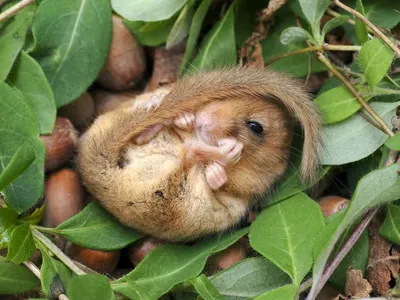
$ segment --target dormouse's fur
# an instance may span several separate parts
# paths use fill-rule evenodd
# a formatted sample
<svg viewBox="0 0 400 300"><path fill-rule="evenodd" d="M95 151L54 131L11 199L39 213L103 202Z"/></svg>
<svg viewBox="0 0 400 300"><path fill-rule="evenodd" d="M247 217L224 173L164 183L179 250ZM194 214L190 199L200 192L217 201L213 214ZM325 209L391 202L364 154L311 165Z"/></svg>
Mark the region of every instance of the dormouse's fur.
<svg viewBox="0 0 400 300"><path fill-rule="evenodd" d="M297 119L304 131L304 145L301 169L302 178L307 182L313 179L318 162L317 151L319 144L320 117L318 112L299 83L276 72L245 67L234 68L196 74L178 81L156 110L148 112L125 105L119 109L100 116L82 138L78 150L77 165L86 188L99 200L102 205L123 223L149 234L168 240L187 240L223 230L237 223L247 210L253 195L266 191L285 172L292 136L292 127ZM135 145L134 139L149 127L172 119L185 112L201 113L206 112L213 116L214 124L211 136L216 140L228 137L235 138L244 145L241 159L236 165L226 167L228 182L220 190L211 191L204 178L204 163L187 163L185 155L184 139L193 138L191 133L179 134L168 126L146 145ZM244 125L253 118L266 127L265 136L253 137Z"/></svg>

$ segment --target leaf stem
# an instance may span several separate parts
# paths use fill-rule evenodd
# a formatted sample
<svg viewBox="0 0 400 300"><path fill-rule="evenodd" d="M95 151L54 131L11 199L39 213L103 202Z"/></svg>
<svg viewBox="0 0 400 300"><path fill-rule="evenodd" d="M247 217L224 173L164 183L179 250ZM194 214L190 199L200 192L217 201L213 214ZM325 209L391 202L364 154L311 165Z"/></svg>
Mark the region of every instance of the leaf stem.
<svg viewBox="0 0 400 300"><path fill-rule="evenodd" d="M359 51L361 48L361 46L345 45L332 45L325 43L322 45L316 46L312 46L289 52L283 54L272 58L266 62L266 65L269 65L276 61L290 56L307 53L310 52L323 51L321 50L328 51Z"/></svg>
<svg viewBox="0 0 400 300"><path fill-rule="evenodd" d="M369 27L375 34L377 36L380 38L393 50L397 57L400 57L400 49L398 49L396 45L384 34L373 24L366 18L361 14L355 10L344 4L338 0L333 0L334 3L338 6L350 13L359 19Z"/></svg>
<svg viewBox="0 0 400 300"><path fill-rule="evenodd" d="M76 274L78 275L82 275L86 274L86 273L76 266L70 258L66 255L49 239L43 234L36 229L32 229L32 233L34 237L38 240L45 246L56 256L68 267Z"/></svg>
<svg viewBox="0 0 400 300"><path fill-rule="evenodd" d="M36 1L37 0L22 0L2 13L0 15L0 22L4 21L5 20L10 17L14 16L16 13L32 3Z"/></svg>
<svg viewBox="0 0 400 300"><path fill-rule="evenodd" d="M55 233L56 231L56 229L55 228L51 228L35 225L34 225L29 226L33 229L37 229L39 231L49 233Z"/></svg>
<svg viewBox="0 0 400 300"><path fill-rule="evenodd" d="M317 57L335 76L339 78L355 97L359 102L364 109L369 113L376 122L382 129L384 133L385 133L390 137L394 136L394 133L392 131L382 119L371 107L358 93L348 80L338 71L324 55L322 52L318 52Z"/></svg>

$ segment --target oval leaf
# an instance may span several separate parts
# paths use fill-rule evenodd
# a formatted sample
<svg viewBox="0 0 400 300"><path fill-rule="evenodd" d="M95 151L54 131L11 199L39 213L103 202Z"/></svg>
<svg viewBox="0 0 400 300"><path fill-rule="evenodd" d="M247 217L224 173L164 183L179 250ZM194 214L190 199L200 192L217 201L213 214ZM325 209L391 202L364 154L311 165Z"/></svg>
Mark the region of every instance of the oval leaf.
<svg viewBox="0 0 400 300"><path fill-rule="evenodd" d="M300 42L304 42L307 40L312 39L311 35L305 30L303 28L297 27L289 27L282 32L280 39L281 43L285 45L298 43Z"/></svg>
<svg viewBox="0 0 400 300"><path fill-rule="evenodd" d="M39 281L33 273L26 268L22 266L17 265L10 262L5 262L0 256L0 294L13 294L28 291L36 287L39 283Z"/></svg>
<svg viewBox="0 0 400 300"><path fill-rule="evenodd" d="M281 287L274 290L269 291L266 293L255 298L255 300L273 300L277 299L284 300L291 300L295 299L295 298L298 288L296 285L290 284L292 285L286 285Z"/></svg>
<svg viewBox="0 0 400 300"><path fill-rule="evenodd" d="M384 222L381 228L380 229L380 234L387 239L392 242L398 245L400 245L400 207L398 206L392 205L388 205L388 207L386 217Z"/></svg>
<svg viewBox="0 0 400 300"><path fill-rule="evenodd" d="M230 268L223 271L211 277L210 279L221 295L228 297L236 297L242 299L252 299L257 296L270 290L275 289L286 284L291 283L290 279L287 275L271 262L261 257L253 257L241 261Z"/></svg>
<svg viewBox="0 0 400 300"><path fill-rule="evenodd" d="M41 134L51 133L55 122L56 114L56 107L53 92L40 65L36 61L23 51L22 51L14 66L12 71L8 79L8 83L22 93L25 100L35 114L39 122L40 130Z"/></svg>
<svg viewBox="0 0 400 300"><path fill-rule="evenodd" d="M80 96L96 78L106 60L111 41L112 27L112 19L111 6L109 0L71 0L67 1L49 0L44 0L40 4L35 16L32 30L36 41L36 46L32 53L33 57L39 62L53 90L57 107L67 104ZM53 23L57 17L57 24Z"/></svg>
<svg viewBox="0 0 400 300"><path fill-rule="evenodd" d="M0 172L2 172L4 167L8 165L17 151L22 145L27 144L34 150L36 159L29 168L10 184L3 192L6 201L9 207L20 213L32 207L42 194L44 174L43 170L44 160L44 147L42 143L39 139L39 127L35 116L20 94L4 83L0 83Z"/></svg>
<svg viewBox="0 0 400 300"><path fill-rule="evenodd" d="M120 224L107 212L97 203L93 202L88 205L79 213L58 226L54 232L62 235L67 238L71 242L87 248L109 251L121 249L127 245L140 238L142 235L134 230L126 227Z"/></svg>
<svg viewBox="0 0 400 300"><path fill-rule="evenodd" d="M291 277L295 284L300 284L305 275L308 273L312 265L312 247L315 236L325 227L325 222L318 204L317 204L303 193L298 194L264 210L252 224L249 237L251 246L258 252L274 263Z"/></svg>
<svg viewBox="0 0 400 300"><path fill-rule="evenodd" d="M359 102L349 90L346 86L340 86L335 88L334 88L327 91L318 96L315 101L323 115L325 124L330 124L338 122L343 120L349 117L362 108L361 104ZM368 101L372 97L364 97L364 100Z"/></svg>
<svg viewBox="0 0 400 300"><path fill-rule="evenodd" d="M204 267L207 259L212 253L223 250L235 242L248 232L248 227L235 232L229 233L217 239L210 239L198 244L191 246L187 246L176 244L165 244L151 251L139 265L131 272L113 283L113 289L118 292L130 298L136 297L137 292L130 287L129 281L133 281L153 299L157 299L168 291L177 284L198 276Z"/></svg>
<svg viewBox="0 0 400 300"><path fill-rule="evenodd" d="M167 39L166 44L166 49L169 49L183 40L187 35L189 31L190 25L191 24L194 12L193 8L193 4L191 2L187 4L186 4L182 10L170 32Z"/></svg>
<svg viewBox="0 0 400 300"><path fill-rule="evenodd" d="M336 244L343 232L356 221L360 218L365 211L375 206L384 204L398 199L400 192L400 179L398 173L400 170L400 164L393 164L395 165L374 171L363 177L359 182L354 193L349 205L344 213L342 218L336 218L339 222L337 226L332 222L325 228L330 232L325 232L320 236L325 239L323 245L316 243L314 251L315 259L313 269L313 285L309 295L310 298L316 297L316 293L317 285L321 277L326 264Z"/></svg>
<svg viewBox="0 0 400 300"><path fill-rule="evenodd" d="M222 296L215 287L210 281L204 274L201 274L201 275L191 280L190 281L200 296L205 300L220 300L224 299Z"/></svg>
<svg viewBox="0 0 400 300"><path fill-rule="evenodd" d="M387 138L385 134L376 128L359 115L355 115L350 118L340 123L325 126L322 136L323 146L320 150L321 163L327 165L340 165L356 161L366 157L377 150L381 146L383 145ZM394 116L396 108L400 105L400 102L394 103L377 103L371 103L371 107L379 114L386 123L390 126L391 118Z"/></svg>
<svg viewBox="0 0 400 300"><path fill-rule="evenodd" d="M191 72L195 71L210 70L221 67L232 66L237 63L237 58L235 37L234 30L234 6L233 3L222 19L207 33L200 47L198 54L193 61L189 69Z"/></svg>
<svg viewBox="0 0 400 300"><path fill-rule="evenodd" d="M359 54L359 63L363 70L368 84L372 87L376 86L383 78L386 74L392 62L393 57L393 53L391 49L384 43L379 39L376 38L365 43L362 47Z"/></svg>
<svg viewBox="0 0 400 300"><path fill-rule="evenodd" d="M400 151L400 133L396 133L396 135L388 139L385 143L386 146L391 149L395 150Z"/></svg>
<svg viewBox="0 0 400 300"><path fill-rule="evenodd" d="M32 256L36 249L31 230L30 229L29 224L23 224L15 227L11 234L10 241L8 247L7 260L17 264L21 263L28 259Z"/></svg>
<svg viewBox="0 0 400 300"><path fill-rule="evenodd" d="M319 32L320 22L321 19L325 11L330 4L332 2L329 0L299 0L300 5L303 13L309 23L310 24L313 31L314 37L316 32Z"/></svg>
<svg viewBox="0 0 400 300"><path fill-rule="evenodd" d="M327 22L324 26L322 30L322 36L324 36L332 30L346 23L349 19L349 17L347 16L342 15L335 17Z"/></svg>
<svg viewBox="0 0 400 300"><path fill-rule="evenodd" d="M67 290L67 295L70 300L83 300L81 299L90 300L107 300L114 299L113 292L110 285L109 281L107 277L102 275L87 274L75 277L70 281Z"/></svg>
<svg viewBox="0 0 400 300"><path fill-rule="evenodd" d="M179 10L180 10L187 1L188 0L132 0L128 1L122 0L112 0L111 2L113 8L118 14L131 21L135 21L138 20L150 22L155 21L159 21L168 19L172 16Z"/></svg>
<svg viewBox="0 0 400 300"><path fill-rule="evenodd" d="M186 67L192 58L193 53L195 48L197 44L197 40L199 36L205 16L213 0L203 0L202 2L196 11L193 18L185 51L180 68L180 73L183 74Z"/></svg>

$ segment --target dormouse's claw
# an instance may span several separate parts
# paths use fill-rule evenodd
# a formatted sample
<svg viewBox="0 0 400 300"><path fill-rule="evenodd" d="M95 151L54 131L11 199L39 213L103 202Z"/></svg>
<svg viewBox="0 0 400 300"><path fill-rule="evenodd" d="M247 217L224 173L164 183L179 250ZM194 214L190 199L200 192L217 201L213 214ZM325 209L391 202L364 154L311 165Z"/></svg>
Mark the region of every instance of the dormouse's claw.
<svg viewBox="0 0 400 300"><path fill-rule="evenodd" d="M212 190L217 190L224 185L227 181L227 176L225 171L223 167L219 164L214 162L207 166L206 169L205 174L207 182Z"/></svg>
<svg viewBox="0 0 400 300"><path fill-rule="evenodd" d="M193 127L195 122L195 115L192 113L183 113L173 120L174 125L181 129L185 130L189 129Z"/></svg>
<svg viewBox="0 0 400 300"><path fill-rule="evenodd" d="M243 144L239 142L234 139L223 139L218 142L218 146L220 147L220 152L221 156L218 160L218 161L221 165L225 166L229 164L233 164L237 163L240 159L241 157L241 153L243 148Z"/></svg>

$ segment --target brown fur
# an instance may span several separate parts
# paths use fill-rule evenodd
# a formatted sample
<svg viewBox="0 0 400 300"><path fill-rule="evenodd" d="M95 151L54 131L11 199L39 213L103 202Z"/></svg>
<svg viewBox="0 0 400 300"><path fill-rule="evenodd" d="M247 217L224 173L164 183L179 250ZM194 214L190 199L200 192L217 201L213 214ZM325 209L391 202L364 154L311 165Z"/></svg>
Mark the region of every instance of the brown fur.
<svg viewBox="0 0 400 300"><path fill-rule="evenodd" d="M183 79L178 82L156 110L148 113L143 110L135 110L126 105L117 110L99 117L81 140L77 162L84 184L100 203L124 224L161 238L171 240L188 240L210 233L221 231L235 224L245 213L253 195L266 191L286 170L294 120L298 120L304 129L304 144L301 173L305 181L313 180L318 161L316 152L319 143L320 117L315 107L297 82L276 72L245 67L237 67L229 69L197 74ZM184 112L197 112L207 110L214 113L217 126L212 134L216 141L226 137L233 137L244 145L240 161L236 165L226 167L228 182L218 191L211 191L204 177L204 164L196 163L186 170L185 149L181 136L168 126L146 145L135 145L132 141L148 127L174 118ZM250 118L263 124L267 133L261 137L254 137L246 127L244 122ZM191 138L189 134L183 138Z"/></svg>

